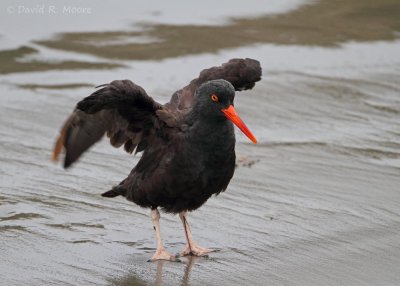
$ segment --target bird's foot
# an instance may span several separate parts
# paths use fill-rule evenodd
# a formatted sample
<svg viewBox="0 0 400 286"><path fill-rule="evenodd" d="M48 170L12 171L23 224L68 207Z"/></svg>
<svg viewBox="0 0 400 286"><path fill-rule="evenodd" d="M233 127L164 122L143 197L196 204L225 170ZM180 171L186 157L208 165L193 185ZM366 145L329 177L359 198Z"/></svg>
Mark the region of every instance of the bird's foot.
<svg viewBox="0 0 400 286"><path fill-rule="evenodd" d="M159 249L157 249L155 253L150 260L147 261L151 262L159 260L162 260L178 262L180 261L176 256L171 254L168 252L163 248Z"/></svg>
<svg viewBox="0 0 400 286"><path fill-rule="evenodd" d="M216 249L212 249L204 248L194 243L193 242L190 246L187 244L184 249L180 252L179 256L188 256L188 255L200 257L207 257L207 254L212 252L216 252L220 250Z"/></svg>

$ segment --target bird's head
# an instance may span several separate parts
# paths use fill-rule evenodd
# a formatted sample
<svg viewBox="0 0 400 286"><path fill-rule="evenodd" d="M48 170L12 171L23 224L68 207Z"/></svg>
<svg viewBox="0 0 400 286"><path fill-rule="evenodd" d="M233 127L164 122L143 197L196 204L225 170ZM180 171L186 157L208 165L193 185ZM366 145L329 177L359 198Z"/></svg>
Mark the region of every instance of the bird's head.
<svg viewBox="0 0 400 286"><path fill-rule="evenodd" d="M235 90L231 83L222 79L212 80L204 83L197 89L195 94L197 102L197 107L202 116L212 119L219 119L224 120L228 119L234 123L253 143L257 143L257 140L238 115L234 107Z"/></svg>

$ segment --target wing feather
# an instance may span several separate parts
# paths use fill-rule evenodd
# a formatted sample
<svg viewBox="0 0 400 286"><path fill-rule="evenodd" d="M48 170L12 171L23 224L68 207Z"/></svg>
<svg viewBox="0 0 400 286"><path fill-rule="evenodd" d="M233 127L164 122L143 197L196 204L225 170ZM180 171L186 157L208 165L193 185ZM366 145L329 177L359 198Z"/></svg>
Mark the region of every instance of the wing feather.
<svg viewBox="0 0 400 286"><path fill-rule="evenodd" d="M259 61L249 58L244 59L232 59L220 66L208 68L201 71L198 77L192 80L190 84L179 90L174 93L170 101L170 102L165 105L171 110L183 110L192 107L194 103L194 95L195 91L200 85L209 80L222 79L229 81L234 86L235 90L239 91L251 89L255 86L255 83L261 80L262 70Z"/></svg>
<svg viewBox="0 0 400 286"><path fill-rule="evenodd" d="M64 168L68 168L73 163L86 151L106 134L110 139L111 145L118 148L124 145L124 149L129 153L143 151L146 147L148 138L155 135L154 127L160 125L160 123L154 124L159 120L156 115L156 111L162 109L161 105L148 96L144 89L128 80L121 81L114 81L106 85L81 101L77 104L76 108L67 120L61 130L53 151L53 160L57 160L61 152L65 150Z"/></svg>

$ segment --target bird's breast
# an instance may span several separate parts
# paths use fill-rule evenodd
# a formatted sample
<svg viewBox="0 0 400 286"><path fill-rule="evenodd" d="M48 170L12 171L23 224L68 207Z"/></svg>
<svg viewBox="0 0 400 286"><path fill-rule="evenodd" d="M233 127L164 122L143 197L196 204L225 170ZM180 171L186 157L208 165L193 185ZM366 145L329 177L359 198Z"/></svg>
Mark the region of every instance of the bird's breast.
<svg viewBox="0 0 400 286"><path fill-rule="evenodd" d="M222 124L205 128L199 128L192 130L192 134L187 141L185 151L182 155L186 160L188 165L187 168L193 170L196 174L191 175L194 177L198 176L200 181L205 185L213 184L217 186L227 184L232 177L235 164L235 140L234 131L232 123L227 121Z"/></svg>

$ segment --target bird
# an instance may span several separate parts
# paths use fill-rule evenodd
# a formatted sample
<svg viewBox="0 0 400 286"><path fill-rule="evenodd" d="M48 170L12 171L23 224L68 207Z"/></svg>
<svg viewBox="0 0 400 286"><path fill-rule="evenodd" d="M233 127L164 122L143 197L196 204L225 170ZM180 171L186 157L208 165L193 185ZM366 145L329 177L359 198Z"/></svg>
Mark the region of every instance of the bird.
<svg viewBox="0 0 400 286"><path fill-rule="evenodd" d="M188 213L199 208L213 195L217 195L226 190L235 170L235 141L234 124L254 143L258 141L239 116L234 106L235 91L252 89L261 78L262 71L259 61L248 58L242 59L234 58L221 65L202 70L197 78L193 79L189 84L173 94L169 102L161 105L148 95L143 88L129 80L115 80L108 84L98 86L96 91L79 102L62 127L53 150L52 159L56 162L62 152L64 156L63 168L67 169L74 163L93 145L107 135L113 147L122 147L130 154L142 152L142 155L127 177L118 184L101 195L107 198L122 196L141 207L150 209L150 216L155 232L157 249L149 261L163 260L176 261L183 255L204 256L216 250L199 246L193 238L188 221ZM160 233L160 214L159 209L167 213L178 214L183 226L186 242L184 249L175 256L165 249Z"/></svg>

